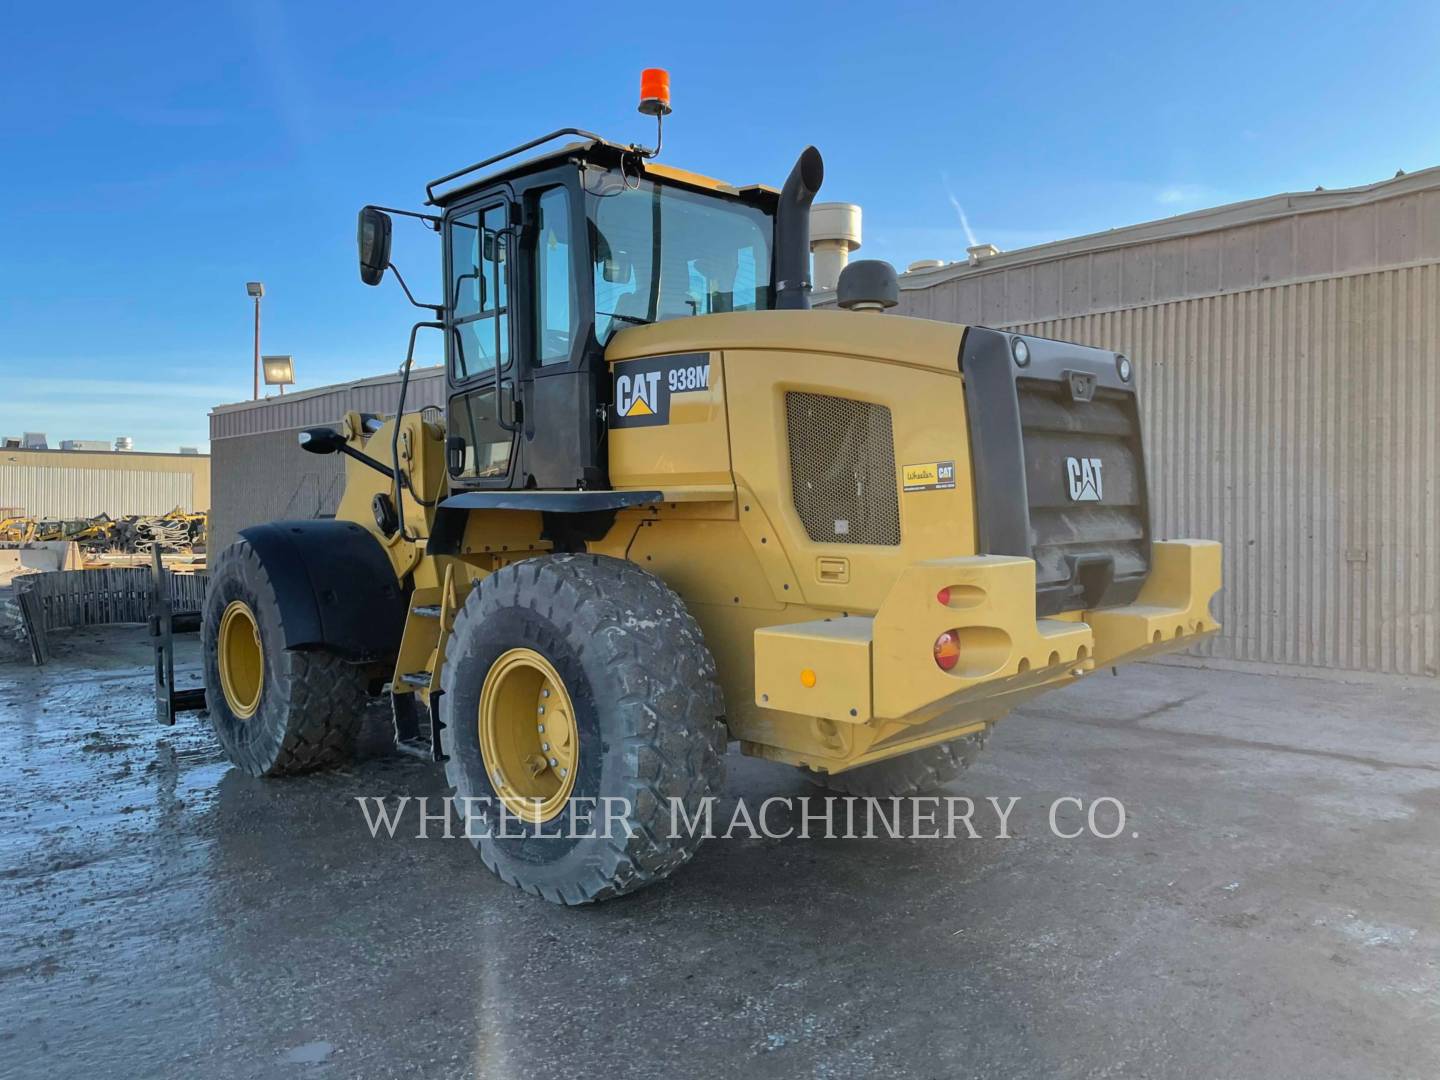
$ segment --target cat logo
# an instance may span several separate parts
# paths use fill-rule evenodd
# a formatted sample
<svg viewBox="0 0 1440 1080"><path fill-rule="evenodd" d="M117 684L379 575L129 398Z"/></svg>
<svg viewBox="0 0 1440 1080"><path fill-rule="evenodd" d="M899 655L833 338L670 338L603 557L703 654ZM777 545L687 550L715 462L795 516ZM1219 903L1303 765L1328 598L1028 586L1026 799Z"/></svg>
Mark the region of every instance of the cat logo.
<svg viewBox="0 0 1440 1080"><path fill-rule="evenodd" d="M1102 500L1103 492L1102 475L1103 461L1097 457L1078 458L1073 456L1066 458L1066 469L1069 497L1073 502L1091 501L1098 502Z"/></svg>
<svg viewBox="0 0 1440 1080"><path fill-rule="evenodd" d="M616 409L621 417L636 418L656 415L659 410L659 393L660 371L649 371L633 375L624 374L617 376L615 385Z"/></svg>
<svg viewBox="0 0 1440 1080"><path fill-rule="evenodd" d="M608 413L609 426L613 428L660 426L669 424L672 399L687 394L707 395L710 388L710 358L708 353L694 353L642 358L624 361L614 366L614 404Z"/></svg>

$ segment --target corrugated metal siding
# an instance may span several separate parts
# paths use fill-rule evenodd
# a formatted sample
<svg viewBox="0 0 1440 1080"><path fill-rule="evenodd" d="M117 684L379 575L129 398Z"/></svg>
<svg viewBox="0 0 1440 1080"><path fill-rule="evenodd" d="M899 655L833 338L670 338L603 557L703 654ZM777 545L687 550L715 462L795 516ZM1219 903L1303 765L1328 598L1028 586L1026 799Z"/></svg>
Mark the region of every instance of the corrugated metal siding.
<svg viewBox="0 0 1440 1080"><path fill-rule="evenodd" d="M399 376L393 374L252 403L217 407L210 416L213 504L209 525L209 543L216 552L236 539L240 529L267 521L332 516L343 492L344 460L340 455L317 456L299 450L297 432L307 427L337 424L348 410L391 415L398 403ZM445 396L444 369L438 367L415 370L407 390L406 409L410 413L429 406L443 407Z"/></svg>
<svg viewBox="0 0 1440 1080"><path fill-rule="evenodd" d="M296 430L288 430L212 441L214 503L209 522L209 544L216 552L236 540L240 529L267 521L306 519L333 515L343 492L345 469L343 456L307 454L298 447Z"/></svg>
<svg viewBox="0 0 1440 1080"><path fill-rule="evenodd" d="M260 404L246 403L215 408L210 417L211 440L281 430L294 430L337 423L349 410L388 415L396 410L400 381L397 375L268 399ZM407 392L406 412L428 406L441 406L444 402L445 382L442 368L425 368L413 373Z"/></svg>
<svg viewBox="0 0 1440 1080"><path fill-rule="evenodd" d="M1226 659L1423 676L1440 676L1440 381L1440 266L1431 264L1262 288L1116 311L1012 325L1031 333L1124 351L1137 361L1157 536L1214 537L1225 543L1224 635L1200 648L1205 655Z"/></svg>
<svg viewBox="0 0 1440 1080"><path fill-rule="evenodd" d="M1297 212L1196 231L1181 218L995 256L975 267L957 266L905 276L896 313L970 324L991 325L1060 318L1239 291L1251 288L1436 261L1440 252L1440 169L1352 193L1326 193L1327 209L1310 209L1310 194L1291 198L1299 203ZM1351 205L1328 203L1349 196L1361 200Z"/></svg>
<svg viewBox="0 0 1440 1080"><path fill-rule="evenodd" d="M195 478L188 472L87 468L82 465L44 466L0 460L0 504L22 508L31 517L77 518L106 513L113 517L141 514L163 514L178 506L187 509L205 509L196 505Z"/></svg>

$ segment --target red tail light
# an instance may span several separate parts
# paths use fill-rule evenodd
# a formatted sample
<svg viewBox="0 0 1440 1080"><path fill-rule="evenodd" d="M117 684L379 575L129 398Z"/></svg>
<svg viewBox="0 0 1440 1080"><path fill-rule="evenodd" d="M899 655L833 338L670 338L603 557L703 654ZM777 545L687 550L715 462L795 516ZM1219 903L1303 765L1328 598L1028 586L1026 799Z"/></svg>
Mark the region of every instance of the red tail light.
<svg viewBox="0 0 1440 1080"><path fill-rule="evenodd" d="M950 587L943 587L937 592L936 596L938 603L943 606L949 606L951 597Z"/></svg>

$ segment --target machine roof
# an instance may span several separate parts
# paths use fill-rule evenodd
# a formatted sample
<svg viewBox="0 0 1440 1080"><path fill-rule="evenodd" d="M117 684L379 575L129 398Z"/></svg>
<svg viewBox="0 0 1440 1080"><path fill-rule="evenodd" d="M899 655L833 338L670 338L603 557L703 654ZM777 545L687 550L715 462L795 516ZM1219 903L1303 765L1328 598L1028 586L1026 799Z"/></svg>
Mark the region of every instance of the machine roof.
<svg viewBox="0 0 1440 1080"><path fill-rule="evenodd" d="M577 129L566 129L506 153L432 181L427 186L428 199L433 205L445 206L477 187L504 177L526 175L552 166L567 159L578 159L609 165L617 164L622 156L637 160L633 148ZM647 175L729 195L777 195L779 190L765 185L755 184L739 187L705 175L650 160L639 159L642 172ZM515 161L507 160L556 137L572 134L582 137ZM437 192L442 184L454 184Z"/></svg>

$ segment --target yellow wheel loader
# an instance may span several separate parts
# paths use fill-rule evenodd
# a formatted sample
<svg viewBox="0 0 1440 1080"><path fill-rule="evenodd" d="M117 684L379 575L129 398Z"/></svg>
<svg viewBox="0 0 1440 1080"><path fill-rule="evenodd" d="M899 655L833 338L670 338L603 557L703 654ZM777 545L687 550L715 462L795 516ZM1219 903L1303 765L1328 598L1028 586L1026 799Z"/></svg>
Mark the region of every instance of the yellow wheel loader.
<svg viewBox="0 0 1440 1080"><path fill-rule="evenodd" d="M721 790L726 747L796 767L823 789L862 795L914 795L949 780L974 756L991 725L1024 699L1107 667L1186 647L1219 629L1209 605L1221 582L1218 544L1153 538L1133 367L1124 355L999 330L896 317L897 279L886 263L854 262L842 275L836 310L809 309L809 210L824 174L820 153L808 147L781 188L731 185L654 161L657 151L566 128L442 177L427 187L429 213L363 208L358 233L361 280L373 286L390 270L392 214L419 221L441 238L443 297L411 332L406 377L420 330L444 336L448 404L441 415L406 410L403 380L394 416L348 414L338 428L302 432L303 450L346 455L346 486L335 520L279 522L250 528L214 561L202 623L209 716L231 761L257 776L302 772L344 760L368 694L389 693L399 747L441 761L458 805L479 808L474 840L485 863L505 881L557 903L578 904L623 894L662 878L690 858L701 836L675 828ZM648 71L641 110L659 119L669 111L666 80Z"/></svg>

